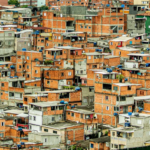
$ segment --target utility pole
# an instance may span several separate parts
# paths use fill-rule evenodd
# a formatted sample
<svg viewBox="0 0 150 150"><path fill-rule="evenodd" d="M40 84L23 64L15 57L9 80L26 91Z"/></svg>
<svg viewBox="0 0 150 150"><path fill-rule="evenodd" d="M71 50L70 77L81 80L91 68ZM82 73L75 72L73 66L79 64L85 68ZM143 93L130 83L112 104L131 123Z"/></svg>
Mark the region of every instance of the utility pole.
<svg viewBox="0 0 150 150"><path fill-rule="evenodd" d="M30 0L30 6L32 6L32 0Z"/></svg>

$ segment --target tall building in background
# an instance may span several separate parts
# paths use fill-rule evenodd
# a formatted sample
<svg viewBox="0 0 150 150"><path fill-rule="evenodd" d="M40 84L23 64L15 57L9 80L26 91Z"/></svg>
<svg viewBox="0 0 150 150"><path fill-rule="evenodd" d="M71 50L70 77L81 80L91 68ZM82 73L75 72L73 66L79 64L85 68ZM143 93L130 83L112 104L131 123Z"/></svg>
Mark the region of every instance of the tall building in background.
<svg viewBox="0 0 150 150"><path fill-rule="evenodd" d="M20 6L26 5L31 6L29 5L40 7L44 5L45 5L45 0L18 0L20 4Z"/></svg>
<svg viewBox="0 0 150 150"><path fill-rule="evenodd" d="M8 0L0 0L0 5L5 6L3 5L8 5Z"/></svg>
<svg viewBox="0 0 150 150"><path fill-rule="evenodd" d="M26 5L30 6L31 5L37 6L38 0L18 0L18 1L20 4L20 6Z"/></svg>

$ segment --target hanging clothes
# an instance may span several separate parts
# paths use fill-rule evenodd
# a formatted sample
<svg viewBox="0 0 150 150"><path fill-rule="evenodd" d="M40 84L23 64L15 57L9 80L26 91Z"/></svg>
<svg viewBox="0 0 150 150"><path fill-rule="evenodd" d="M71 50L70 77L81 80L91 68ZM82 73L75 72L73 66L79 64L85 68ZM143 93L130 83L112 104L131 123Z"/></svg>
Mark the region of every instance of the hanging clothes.
<svg viewBox="0 0 150 150"><path fill-rule="evenodd" d="M90 118L93 119L93 114L92 115L91 113Z"/></svg>

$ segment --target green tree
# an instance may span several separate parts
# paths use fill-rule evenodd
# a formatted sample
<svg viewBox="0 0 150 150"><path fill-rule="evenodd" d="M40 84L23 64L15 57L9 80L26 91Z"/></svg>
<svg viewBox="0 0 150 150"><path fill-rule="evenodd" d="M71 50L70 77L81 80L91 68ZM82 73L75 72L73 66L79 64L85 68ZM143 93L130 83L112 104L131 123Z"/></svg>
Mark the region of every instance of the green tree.
<svg viewBox="0 0 150 150"><path fill-rule="evenodd" d="M122 74L118 74L120 75L117 75L117 80L118 78L121 83L123 78L124 80L124 76Z"/></svg>
<svg viewBox="0 0 150 150"><path fill-rule="evenodd" d="M28 5L24 5L22 6L20 7L22 8L28 8Z"/></svg>
<svg viewBox="0 0 150 150"><path fill-rule="evenodd" d="M41 12L43 10L48 10L49 9L48 6L41 6L40 8Z"/></svg>
<svg viewBox="0 0 150 150"><path fill-rule="evenodd" d="M10 5L14 5L18 7L20 4L18 1L19 0L9 0L8 3Z"/></svg>

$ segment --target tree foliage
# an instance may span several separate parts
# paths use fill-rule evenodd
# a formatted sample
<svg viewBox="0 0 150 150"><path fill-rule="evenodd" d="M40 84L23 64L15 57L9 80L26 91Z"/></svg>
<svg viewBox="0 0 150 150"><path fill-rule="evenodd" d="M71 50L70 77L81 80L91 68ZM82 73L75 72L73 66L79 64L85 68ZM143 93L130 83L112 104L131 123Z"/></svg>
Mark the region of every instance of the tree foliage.
<svg viewBox="0 0 150 150"><path fill-rule="evenodd" d="M117 75L117 80L118 78L121 82L123 78L124 80L124 76L122 74L118 74L120 75Z"/></svg>
<svg viewBox="0 0 150 150"><path fill-rule="evenodd" d="M41 12L43 10L48 10L49 9L48 6L41 6L40 8Z"/></svg>
<svg viewBox="0 0 150 150"><path fill-rule="evenodd" d="M20 7L22 8L28 8L28 5L24 5L22 6Z"/></svg>
<svg viewBox="0 0 150 150"><path fill-rule="evenodd" d="M8 3L10 5L14 5L18 7L20 4L18 1L19 0L9 0Z"/></svg>

